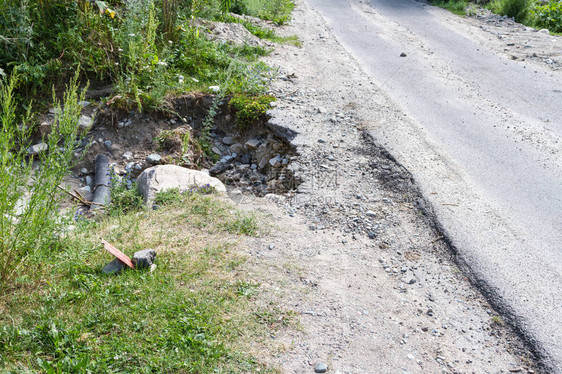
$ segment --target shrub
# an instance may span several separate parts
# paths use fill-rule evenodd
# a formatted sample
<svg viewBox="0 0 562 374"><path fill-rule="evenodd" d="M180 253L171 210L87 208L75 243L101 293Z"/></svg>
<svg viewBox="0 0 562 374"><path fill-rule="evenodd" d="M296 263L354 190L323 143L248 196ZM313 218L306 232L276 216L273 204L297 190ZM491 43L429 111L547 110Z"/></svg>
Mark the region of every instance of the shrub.
<svg viewBox="0 0 562 374"><path fill-rule="evenodd" d="M28 158L27 148L30 143L29 113L23 118L18 117L13 94L18 81L17 73L13 73L8 81L0 80L0 270L0 292L6 287L16 272L38 255L49 252L62 225L57 209L61 196L60 185L74 163L74 152L80 141L77 136L78 123L81 107L78 102L83 100L84 94L78 94L77 85L77 76L72 80L65 93L62 105L54 98L57 117L52 132L46 141L49 149L41 153L41 160L37 167L33 167L33 157Z"/></svg>
<svg viewBox="0 0 562 374"><path fill-rule="evenodd" d="M532 23L538 27L546 28L553 32L562 33L562 2L552 0L548 4L542 5L536 5L531 11Z"/></svg>
<svg viewBox="0 0 562 374"><path fill-rule="evenodd" d="M528 19L530 9L531 5L531 0L499 0L492 4L491 3L492 11L496 13L510 17L512 17L518 22L523 22Z"/></svg>

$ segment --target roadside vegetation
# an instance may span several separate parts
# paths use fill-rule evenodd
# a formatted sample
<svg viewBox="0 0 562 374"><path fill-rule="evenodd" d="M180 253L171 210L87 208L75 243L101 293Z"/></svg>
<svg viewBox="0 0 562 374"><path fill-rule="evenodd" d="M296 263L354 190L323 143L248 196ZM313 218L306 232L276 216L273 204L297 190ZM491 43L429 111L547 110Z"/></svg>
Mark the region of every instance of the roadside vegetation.
<svg viewBox="0 0 562 374"><path fill-rule="evenodd" d="M514 18L518 22L540 29L545 28L554 33L562 33L562 2L555 0L550 0L546 2L538 0L491 0L485 4L485 7L497 14ZM449 10L456 14L463 15L471 12L472 4L465 0L429 0L432 4Z"/></svg>
<svg viewBox="0 0 562 374"><path fill-rule="evenodd" d="M228 11L264 18L280 25L289 20L293 5L290 0L267 1L263 0L194 0L188 1L170 0L110 1L32 0L27 1L5 0L0 3L0 76L8 76L17 71L21 79L16 92L24 104L32 98L48 105L53 85L57 90L64 89L64 83L78 71L81 82L89 81L92 88L112 84L114 103L124 107L157 108L165 95L194 90L206 90L211 86L227 83L226 93L239 93L244 86L241 82L248 80L247 69L242 69L240 65L250 65L269 51L261 47L247 45L237 46L209 41L204 37L205 29L197 26L194 20L201 18L217 21L239 22L260 38L295 43L294 38L278 38L272 30L259 27L229 15Z"/></svg>
<svg viewBox="0 0 562 374"><path fill-rule="evenodd" d="M0 8L0 372L83 373L133 372L204 373L272 372L255 357L274 320L291 321L291 313L275 305L260 306L255 299L259 285L244 269L246 259L239 248L242 237L258 235L262 231L256 217L243 214L209 191L199 190L184 194L173 192L158 197L159 210L146 210L136 190L114 179L113 202L104 216L91 221L60 209L65 192L60 186L84 153L76 152L85 135L80 126L81 109L90 88L110 92L93 105L139 111L165 110L164 99L189 91L213 92L215 97L199 139L182 138L182 144L195 147L212 156L206 136L221 101L228 100L241 128L250 126L263 115L273 97L267 95L268 85L278 71L258 60L270 51L265 47L214 42L205 38L206 28L197 25L197 19L240 23L261 39L297 44L296 38L280 38L269 28L261 27L229 12L258 17L280 25L288 21L294 4L289 0L141 0L137 1L41 0L2 0ZM112 277L100 271L111 258L100 245L101 236L127 254L150 247L158 251L156 271L127 271ZM55 119L49 136L39 137L39 120L49 107ZM29 149L39 138L45 145L31 153Z"/></svg>

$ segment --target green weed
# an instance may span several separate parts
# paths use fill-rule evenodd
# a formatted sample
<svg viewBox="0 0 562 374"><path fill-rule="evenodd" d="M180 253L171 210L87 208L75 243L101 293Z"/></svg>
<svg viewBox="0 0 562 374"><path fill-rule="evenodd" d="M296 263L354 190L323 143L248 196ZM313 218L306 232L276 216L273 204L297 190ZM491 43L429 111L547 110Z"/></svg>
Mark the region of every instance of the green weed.
<svg viewBox="0 0 562 374"><path fill-rule="evenodd" d="M230 100L229 104L235 114L237 125L242 128L247 128L256 124L262 119L266 112L270 107L271 102L275 101L274 97L268 95L260 96L252 96L241 94L237 94Z"/></svg>
<svg viewBox="0 0 562 374"><path fill-rule="evenodd" d="M78 124L81 108L78 102L84 99L83 93L79 93L77 87L77 75L70 83L64 96L62 105L54 98L55 107L58 114L52 131L48 138L44 139L47 149L37 156L41 158L40 166L33 169L33 157L28 158L27 148L30 144L30 110L24 118L18 116L14 97L14 93L19 76L14 72L9 80L0 80L0 122L2 126L0 130L0 239L0 292L3 292L16 272L30 265L30 260L41 254L49 253L56 245L57 237L64 225L59 221L58 204L61 198L60 185L76 161L74 153L81 140L78 134Z"/></svg>
<svg viewBox="0 0 562 374"><path fill-rule="evenodd" d="M467 1L463 0L430 0L431 4L448 10L455 14L460 15L466 15L466 9L468 5Z"/></svg>
<svg viewBox="0 0 562 374"><path fill-rule="evenodd" d="M490 3L488 6L493 12L501 15L505 15L509 17L513 17L516 21L521 23L526 22L529 18L529 12L533 4L533 0L497 0Z"/></svg>

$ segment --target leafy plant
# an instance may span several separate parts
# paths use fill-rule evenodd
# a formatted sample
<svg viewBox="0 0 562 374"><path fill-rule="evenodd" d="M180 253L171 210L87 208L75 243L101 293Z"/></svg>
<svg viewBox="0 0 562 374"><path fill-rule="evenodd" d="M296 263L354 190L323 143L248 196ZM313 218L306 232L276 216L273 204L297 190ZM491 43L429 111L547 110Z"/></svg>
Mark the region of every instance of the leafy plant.
<svg viewBox="0 0 562 374"><path fill-rule="evenodd" d="M538 27L542 28L546 28L553 32L562 33L562 2L552 0L548 3L543 5L535 5L533 9L531 9L531 16L533 24Z"/></svg>
<svg viewBox="0 0 562 374"><path fill-rule="evenodd" d="M495 13L512 17L518 22L524 22L528 19L530 8L532 4L532 0L497 0L489 5L492 11Z"/></svg>

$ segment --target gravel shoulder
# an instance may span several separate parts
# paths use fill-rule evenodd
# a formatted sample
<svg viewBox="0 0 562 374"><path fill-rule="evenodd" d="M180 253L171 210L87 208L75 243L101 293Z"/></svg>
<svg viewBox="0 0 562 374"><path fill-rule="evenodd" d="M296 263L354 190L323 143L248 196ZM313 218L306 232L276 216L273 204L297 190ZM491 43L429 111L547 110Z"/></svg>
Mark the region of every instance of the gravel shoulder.
<svg viewBox="0 0 562 374"><path fill-rule="evenodd" d="M376 144L366 131L374 125L392 127L406 120L403 112L383 94L337 41L320 15L303 2L298 2L291 24L278 30L279 34L298 34L303 47L281 46L267 59L269 64L280 66L283 75L273 83L274 94L279 98L276 108L271 111L274 123L298 133L292 141L299 155L292 167L296 177L303 180L296 190L286 196L271 196L267 199L253 199L247 196L233 196L242 208L261 212L268 217L274 228L269 236L250 240L248 250L272 298L283 297L287 307L299 315L299 329L279 331L271 336L275 349L268 353L270 362L284 373L312 373L318 362L327 363L329 373L476 373L541 372L530 349L509 327L458 267L455 254L435 225L431 211L409 173L383 148L385 144Z"/></svg>

